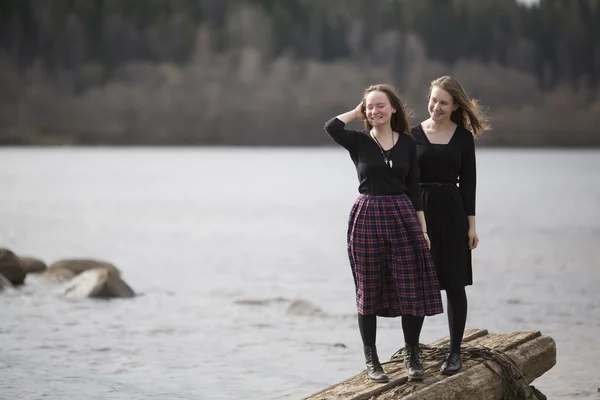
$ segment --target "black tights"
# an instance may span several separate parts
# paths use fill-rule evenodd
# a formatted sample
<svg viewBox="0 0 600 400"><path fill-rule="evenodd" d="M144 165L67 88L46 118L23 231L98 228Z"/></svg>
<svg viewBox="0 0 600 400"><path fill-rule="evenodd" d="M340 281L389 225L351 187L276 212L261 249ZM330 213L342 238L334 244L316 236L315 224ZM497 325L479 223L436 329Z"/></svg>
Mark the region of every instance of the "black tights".
<svg viewBox="0 0 600 400"><path fill-rule="evenodd" d="M451 353L460 353L460 349L465 329L467 314L467 300L465 288L459 289L447 289L446 292L448 303L448 316L450 339L450 344L449 348ZM358 323L362 340L364 346L375 346L376 340L376 330L377 326L375 314L367 315L363 315L358 313ZM420 317L411 315L404 315L402 318L402 326L406 344L418 344L424 317Z"/></svg>
<svg viewBox="0 0 600 400"><path fill-rule="evenodd" d="M450 338L450 353L460 353L460 349L465 329L467 314L467 300L465 288L459 289L446 289L448 314L448 318Z"/></svg>
<svg viewBox="0 0 600 400"><path fill-rule="evenodd" d="M369 347L375 346L376 340L376 328L377 326L375 314L363 315L359 313L358 316L358 323L363 345ZM418 344L421 330L423 325L424 317L422 317L411 315L402 315L402 325L405 341L408 344Z"/></svg>

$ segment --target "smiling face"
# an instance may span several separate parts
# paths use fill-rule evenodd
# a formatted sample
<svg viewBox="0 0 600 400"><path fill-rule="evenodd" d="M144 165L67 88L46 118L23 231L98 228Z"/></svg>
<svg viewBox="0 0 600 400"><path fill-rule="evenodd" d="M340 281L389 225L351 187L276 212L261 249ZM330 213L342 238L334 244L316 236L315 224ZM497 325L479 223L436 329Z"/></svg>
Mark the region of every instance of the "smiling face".
<svg viewBox="0 0 600 400"><path fill-rule="evenodd" d="M365 114L369 123L374 127L382 126L390 123L391 117L397 111L392 106L386 93L376 90L375 90L368 93L365 98Z"/></svg>
<svg viewBox="0 0 600 400"><path fill-rule="evenodd" d="M431 119L437 122L443 122L450 119L452 112L456 110L457 106L454 101L453 97L445 90L437 86L433 86L429 98L428 109Z"/></svg>

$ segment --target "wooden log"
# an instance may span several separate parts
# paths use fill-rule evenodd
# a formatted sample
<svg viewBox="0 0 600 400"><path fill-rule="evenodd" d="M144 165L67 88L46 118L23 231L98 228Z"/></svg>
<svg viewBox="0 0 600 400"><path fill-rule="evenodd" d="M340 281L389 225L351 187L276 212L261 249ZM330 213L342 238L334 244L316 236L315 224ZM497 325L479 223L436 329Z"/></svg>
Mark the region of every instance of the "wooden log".
<svg viewBox="0 0 600 400"><path fill-rule="evenodd" d="M483 337L487 336L489 333L487 329L466 329L463 338L463 343L470 343ZM444 338L440 339L431 343L430 346L435 347L441 347L448 346L450 342L449 336Z"/></svg>
<svg viewBox="0 0 600 400"><path fill-rule="evenodd" d="M484 364L479 364L457 375L442 379L435 383L424 387L407 396L386 397L385 399L394 400L398 399L407 400L461 400L478 399L501 400L504 394L503 382L496 373L502 372L500 366L490 361L489 366L493 371ZM547 336L541 336L527 342L513 349L506 352L523 374L528 384L554 366L556 362L556 346L554 340ZM376 399L383 400L384 396Z"/></svg>
<svg viewBox="0 0 600 400"><path fill-rule="evenodd" d="M385 365L385 370L391 380L387 383L374 383L367 378L364 371L342 382L325 389L304 399L307 400L367 400L382 393L394 388L407 382L407 375L403 366L399 363ZM469 342L485 336L488 334L487 330L474 329L465 331L463 342ZM430 344L433 346L446 346L449 341L448 337Z"/></svg>
<svg viewBox="0 0 600 400"><path fill-rule="evenodd" d="M465 360L465 368L457 375L450 377L442 375L439 370L443 360L425 360L424 365L426 372L425 380L421 382L409 381L402 363L384 364L384 368L390 379L390 383L382 384L374 383L368 380L363 372L353 377L306 398L306 400L365 400L369 399L384 400L394 400L439 399L443 400L480 398L485 399L501 399L504 389L501 378L494 371L499 372L501 367L489 360L488 365L492 366L492 371L478 360ZM512 358L527 380L521 384L526 387L531 381L550 369L556 363L556 347L552 338L544 336L538 331L527 331L504 334L490 334L485 330L470 330L463 341L463 348L480 347L490 348L504 353ZM450 338L445 338L430 344L431 347L445 348Z"/></svg>
<svg viewBox="0 0 600 400"><path fill-rule="evenodd" d="M463 349L471 347L485 347L495 349L502 352L519 346L533 339L541 336L540 331L521 331L504 334L489 334L482 336L463 344ZM443 363L443 359L436 361L432 361L424 362L425 378L422 382L409 382L391 391L386 392L376 399L380 400L400 399L417 392L428 386L440 381L449 378L439 372L440 368ZM464 361L464 368L460 375L463 374L470 368L481 363L479 361ZM432 344L431 347L439 347Z"/></svg>

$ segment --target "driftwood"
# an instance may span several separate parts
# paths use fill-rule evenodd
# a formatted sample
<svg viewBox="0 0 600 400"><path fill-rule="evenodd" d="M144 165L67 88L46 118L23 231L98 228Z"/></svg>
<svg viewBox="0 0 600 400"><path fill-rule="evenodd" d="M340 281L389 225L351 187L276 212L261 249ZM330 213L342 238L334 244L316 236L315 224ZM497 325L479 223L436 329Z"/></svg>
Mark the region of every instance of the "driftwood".
<svg viewBox="0 0 600 400"><path fill-rule="evenodd" d="M370 382L363 372L306 398L306 400L417 400L441 400L480 399L501 400L507 393L507 383L501 373L501 367L493 361L486 361L471 357L465 357L465 366L461 372L449 377L438 372L443 360L425 357L423 362L427 377L421 382L409 381L402 363L398 361L384 364L384 368L390 379L389 383L383 384ZM468 330L465 334L462 352L467 354L488 351L495 354L502 354L509 357L519 375L510 377L521 390L520 396L512 398L539 400L530 389L529 384L556 364L556 345L551 337L541 335L540 331L528 331L503 334L490 334L485 330ZM449 338L445 338L424 347L431 350L447 348Z"/></svg>

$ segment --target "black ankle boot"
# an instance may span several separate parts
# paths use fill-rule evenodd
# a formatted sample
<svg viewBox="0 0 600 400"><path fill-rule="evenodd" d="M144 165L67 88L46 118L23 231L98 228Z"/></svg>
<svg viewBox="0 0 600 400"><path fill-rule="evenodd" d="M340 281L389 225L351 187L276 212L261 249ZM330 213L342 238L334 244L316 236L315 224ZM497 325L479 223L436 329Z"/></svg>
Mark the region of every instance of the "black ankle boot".
<svg viewBox="0 0 600 400"><path fill-rule="evenodd" d="M445 375L451 375L455 374L461 370L463 365L461 358L459 353L449 353L446 358L441 368L441 373Z"/></svg>
<svg viewBox="0 0 600 400"><path fill-rule="evenodd" d="M405 344L404 355L404 364L407 370L408 374L408 378L414 380L422 380L424 376L424 371L420 357L420 349L418 344L413 345Z"/></svg>
<svg viewBox="0 0 600 400"><path fill-rule="evenodd" d="M375 382L379 382L384 383L389 381L388 377L385 373L382 367L378 358L377 351L375 346L363 346L364 351L366 366L366 373L369 379Z"/></svg>

